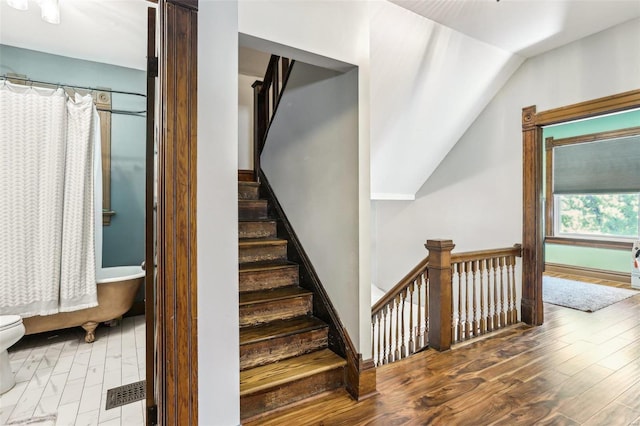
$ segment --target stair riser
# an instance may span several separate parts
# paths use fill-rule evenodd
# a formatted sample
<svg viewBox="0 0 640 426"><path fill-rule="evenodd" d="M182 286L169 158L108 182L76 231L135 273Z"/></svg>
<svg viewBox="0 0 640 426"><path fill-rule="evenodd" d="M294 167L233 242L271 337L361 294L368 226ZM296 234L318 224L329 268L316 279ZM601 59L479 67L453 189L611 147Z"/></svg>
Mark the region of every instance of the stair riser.
<svg viewBox="0 0 640 426"><path fill-rule="evenodd" d="M281 319L288 319L306 315L312 313L312 295L307 295L294 298L258 303L244 306L240 306L240 327L259 324Z"/></svg>
<svg viewBox="0 0 640 426"><path fill-rule="evenodd" d="M241 247L239 253L239 263L246 263L268 261L283 261L287 259L287 249L286 245L275 245L277 246L267 245L268 246L263 246Z"/></svg>
<svg viewBox="0 0 640 426"><path fill-rule="evenodd" d="M239 222L239 238L275 238L277 235L276 222Z"/></svg>
<svg viewBox="0 0 640 426"><path fill-rule="evenodd" d="M244 292L271 289L293 285L298 285L299 281L299 269L298 265L293 265L290 267L272 270L240 272L239 282L240 292Z"/></svg>
<svg viewBox="0 0 640 426"><path fill-rule="evenodd" d="M253 394L242 396L240 401L241 405L241 416L243 420L249 417L290 404L326 391L336 389L344 385L344 367L343 367L319 373L288 384L277 386L271 389L267 389Z"/></svg>
<svg viewBox="0 0 640 426"><path fill-rule="evenodd" d="M239 181L238 188L238 198L241 200L257 200L259 197L259 187L251 184L246 184Z"/></svg>
<svg viewBox="0 0 640 426"><path fill-rule="evenodd" d="M323 328L293 335L271 339L254 343L246 344L240 346L240 369L243 370L307 353L326 347L328 343L328 332L327 328Z"/></svg>
<svg viewBox="0 0 640 426"><path fill-rule="evenodd" d="M260 200L257 200L249 202L243 202L239 203L239 209L238 214L240 220L263 219L267 218L267 202Z"/></svg>

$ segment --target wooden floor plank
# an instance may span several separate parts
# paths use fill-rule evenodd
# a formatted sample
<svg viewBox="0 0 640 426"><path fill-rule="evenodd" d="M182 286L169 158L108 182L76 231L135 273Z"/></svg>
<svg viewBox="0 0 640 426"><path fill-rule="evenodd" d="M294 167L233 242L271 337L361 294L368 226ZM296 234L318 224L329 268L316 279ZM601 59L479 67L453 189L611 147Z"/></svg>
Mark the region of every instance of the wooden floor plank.
<svg viewBox="0 0 640 426"><path fill-rule="evenodd" d="M361 402L354 401L343 391L329 393L313 400L265 417L247 425L397 425L454 424L482 425L486 424L587 425L631 424L640 422L640 328L636 322L640 317L640 294L593 313L587 313L552 305L545 304L545 324L539 327L516 326L490 338L469 342L442 353L428 350L398 362L377 368L377 387L379 394Z"/></svg>

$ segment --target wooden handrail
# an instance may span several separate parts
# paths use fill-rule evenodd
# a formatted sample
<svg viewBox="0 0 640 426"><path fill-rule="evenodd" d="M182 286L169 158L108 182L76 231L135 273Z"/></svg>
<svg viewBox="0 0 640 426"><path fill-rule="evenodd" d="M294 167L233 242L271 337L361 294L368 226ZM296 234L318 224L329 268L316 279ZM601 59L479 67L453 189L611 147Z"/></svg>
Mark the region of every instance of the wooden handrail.
<svg viewBox="0 0 640 426"><path fill-rule="evenodd" d="M516 302L516 257L522 257L522 247L520 243L511 247L456 253L451 252L455 246L451 240L428 240L425 246L429 251L429 256L422 260L372 307L372 351L376 365L397 361L423 349L428 346L439 351L450 349L452 344L477 337L488 332L503 328L518 321Z"/></svg>
<svg viewBox="0 0 640 426"><path fill-rule="evenodd" d="M391 289L379 300L372 306L372 316L379 312L382 308L397 297L411 283L422 273L426 271L429 260L429 255L421 261L408 273ZM451 263L468 261L511 255L521 257L522 248L520 244L516 244L512 247L495 249L481 250L458 253L452 253L451 258Z"/></svg>
<svg viewBox="0 0 640 426"><path fill-rule="evenodd" d="M493 249L481 250L451 254L451 263L465 262L469 261L499 257L512 255L518 257L522 257L522 248L521 244L516 244L512 247Z"/></svg>
<svg viewBox="0 0 640 426"><path fill-rule="evenodd" d="M391 302L415 280L419 275L427 270L429 259L429 255L420 262L407 274L391 289L379 300L372 306L372 316L381 311L384 306Z"/></svg>
<svg viewBox="0 0 640 426"><path fill-rule="evenodd" d="M254 178L257 182L259 178L260 162L260 157L265 145L267 135L270 127L279 105L284 90L288 82L294 61L275 55L271 55L264 77L262 81L256 80L252 86L254 90L254 142L253 146L254 158Z"/></svg>

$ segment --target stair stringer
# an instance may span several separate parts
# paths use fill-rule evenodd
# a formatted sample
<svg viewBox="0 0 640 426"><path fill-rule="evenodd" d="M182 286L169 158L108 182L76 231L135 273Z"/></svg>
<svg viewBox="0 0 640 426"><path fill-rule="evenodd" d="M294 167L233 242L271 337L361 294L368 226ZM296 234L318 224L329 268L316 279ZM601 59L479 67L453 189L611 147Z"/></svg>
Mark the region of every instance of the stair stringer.
<svg viewBox="0 0 640 426"><path fill-rule="evenodd" d="M362 354L357 352L351 339L317 274L311 262L275 194L264 172L260 169L259 174L260 184L260 198L268 200L268 216L277 219L277 236L288 241L287 250L287 256L289 260L299 265L299 286L313 292L313 311L315 316L329 325L328 341L328 348L347 360L345 377L347 390L354 399L360 400L376 393L375 382L375 368L372 362L363 362Z"/></svg>

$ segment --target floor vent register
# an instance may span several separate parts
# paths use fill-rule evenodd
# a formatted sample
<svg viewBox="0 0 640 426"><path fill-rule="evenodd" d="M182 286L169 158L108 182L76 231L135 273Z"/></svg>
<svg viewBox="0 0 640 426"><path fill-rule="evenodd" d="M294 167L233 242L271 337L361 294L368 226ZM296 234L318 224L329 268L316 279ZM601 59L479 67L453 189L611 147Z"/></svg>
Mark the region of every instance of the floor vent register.
<svg viewBox="0 0 640 426"><path fill-rule="evenodd" d="M105 410L107 410L121 406L141 400L145 398L145 380L136 382L110 389L107 391L106 406Z"/></svg>

